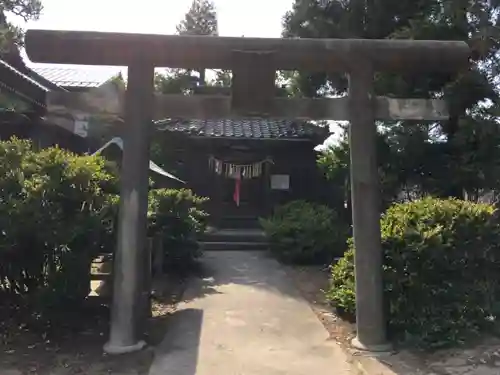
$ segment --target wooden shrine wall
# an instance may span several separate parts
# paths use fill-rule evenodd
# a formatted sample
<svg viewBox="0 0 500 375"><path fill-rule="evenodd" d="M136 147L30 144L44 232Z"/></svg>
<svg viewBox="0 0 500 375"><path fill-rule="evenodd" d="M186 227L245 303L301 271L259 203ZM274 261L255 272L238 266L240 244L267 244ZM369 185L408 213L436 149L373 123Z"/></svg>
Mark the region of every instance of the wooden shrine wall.
<svg viewBox="0 0 500 375"><path fill-rule="evenodd" d="M255 162L269 158L273 159L273 164L268 165L268 170L263 172L261 176L255 178L261 180L265 190L265 196L261 197L260 192L256 191L255 210L258 216L263 216L271 212L274 207L290 201L299 199L328 204L329 194L328 183L316 164L317 153L314 149L315 143L304 141L263 141L229 140L202 138L192 138L186 137L181 141L175 136L167 143L171 151L166 153L165 167L171 172L186 182L185 187L193 190L196 194L209 197L211 201L206 205L211 213L217 212L218 216L230 215L239 211L231 208L227 201L227 196L230 192L221 190L231 188L231 184L221 184L220 179L225 177L218 176L209 166L208 160L211 154L222 160L242 160L246 159ZM271 189L271 175L289 176L289 189ZM249 184L256 188L257 183Z"/></svg>

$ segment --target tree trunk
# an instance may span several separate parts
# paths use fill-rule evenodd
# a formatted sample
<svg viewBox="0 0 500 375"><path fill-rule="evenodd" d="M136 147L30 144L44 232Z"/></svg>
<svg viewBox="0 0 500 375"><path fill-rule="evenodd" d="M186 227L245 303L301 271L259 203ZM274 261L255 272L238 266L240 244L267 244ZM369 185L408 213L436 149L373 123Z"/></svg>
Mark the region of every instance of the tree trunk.
<svg viewBox="0 0 500 375"><path fill-rule="evenodd" d="M451 164L451 175L449 179L449 184L443 192L443 196L447 197L459 199L463 199L463 188L460 183L455 180L453 175L459 154L460 150L455 147L454 142L457 133L459 129L459 122L460 116L454 115L449 118L444 129L447 136L446 149L445 151L448 155L449 160Z"/></svg>
<svg viewBox="0 0 500 375"><path fill-rule="evenodd" d="M206 84L206 71L205 69L201 69L199 72L199 87L204 87Z"/></svg>
<svg viewBox="0 0 500 375"><path fill-rule="evenodd" d="M456 181L453 174L455 167L459 162L459 158L461 150L456 147L454 142L457 134L459 131L459 122L461 117L465 115L466 111L465 104L459 102L456 108L450 108L451 114L449 120L445 123L444 131L447 137L447 147L446 152L452 165L452 174L449 179L450 183L444 192L447 197L462 199L464 198L464 190L462 184L458 181ZM457 0L460 4L453 5L454 12L454 22L458 30L462 33L462 37L466 40L468 39L469 23L467 16L467 11L470 0Z"/></svg>

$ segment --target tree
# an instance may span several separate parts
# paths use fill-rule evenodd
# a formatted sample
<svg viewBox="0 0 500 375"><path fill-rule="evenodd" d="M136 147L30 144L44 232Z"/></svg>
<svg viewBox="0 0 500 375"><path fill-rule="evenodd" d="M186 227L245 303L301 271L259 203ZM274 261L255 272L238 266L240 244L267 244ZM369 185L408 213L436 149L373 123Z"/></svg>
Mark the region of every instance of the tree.
<svg viewBox="0 0 500 375"><path fill-rule="evenodd" d="M19 45L22 41L23 34L22 30L11 23L6 19L9 14L20 17L25 21L36 19L38 18L42 10L42 5L40 0L0 0L0 52L4 52L10 48L12 42Z"/></svg>
<svg viewBox="0 0 500 375"><path fill-rule="evenodd" d="M20 17L26 21L38 18L42 9L40 0L0 0L0 57L15 67L21 70L25 69L25 65L19 53L18 47L23 43L23 33L21 29L15 26L7 20L7 15L12 15ZM16 98L9 92L3 92L0 88L0 108L21 111L26 110L27 106L25 102Z"/></svg>
<svg viewBox="0 0 500 375"><path fill-rule="evenodd" d="M232 77L231 71L227 70L216 70L215 73L215 80L210 83L214 86L219 87L231 87Z"/></svg>
<svg viewBox="0 0 500 375"><path fill-rule="evenodd" d="M165 94L181 94L188 95L193 93L193 89L197 84L198 78L191 75L191 71L179 69L168 69L163 73L155 73L155 89L159 92Z"/></svg>
<svg viewBox="0 0 500 375"><path fill-rule="evenodd" d="M477 188L471 181L485 181L484 176L493 176L493 162L477 164L478 158L473 154L489 155L500 163L500 156L490 142L484 142L485 137L496 137L498 126L494 117L485 112L484 103L490 103L494 107L500 103L497 83L500 41L499 22L500 1L476 0L351 0L338 1L296 0L292 10L286 14L283 21L285 37L345 38L352 37L373 38L438 39L466 40L473 50L472 69L468 72L455 76L447 74L377 74L375 81L376 94L390 96L435 98L444 96L448 101L451 118L433 125L413 122L386 123L380 124L389 145L397 157L392 163L401 167L394 177L403 186L418 183L420 189L442 196L463 197L464 191ZM346 88L346 76L336 74L310 74L301 71L294 80L302 95L343 94ZM432 157L421 153L425 149L432 153ZM496 184L493 178L487 183ZM496 185L489 188L500 188Z"/></svg>
<svg viewBox="0 0 500 375"><path fill-rule="evenodd" d="M193 1L189 10L186 14L184 20L182 20L176 28L178 35L218 35L218 24L216 10L213 2L209 0L193 0Z"/></svg>
<svg viewBox="0 0 500 375"><path fill-rule="evenodd" d="M209 0L193 0L190 8L184 18L176 28L178 35L197 35L214 36L218 35L218 25L216 9L213 2ZM205 74L205 69L199 69L199 84L203 86L206 82Z"/></svg>

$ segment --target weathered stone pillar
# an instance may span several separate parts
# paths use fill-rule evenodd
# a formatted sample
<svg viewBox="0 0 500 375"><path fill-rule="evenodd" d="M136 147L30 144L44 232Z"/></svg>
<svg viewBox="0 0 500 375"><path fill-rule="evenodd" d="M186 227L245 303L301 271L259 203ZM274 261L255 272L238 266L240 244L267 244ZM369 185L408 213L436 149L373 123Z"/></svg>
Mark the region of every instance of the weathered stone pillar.
<svg viewBox="0 0 500 375"><path fill-rule="evenodd" d="M143 261L143 279L141 296L141 300L142 308L141 312L138 316L138 326L143 332L146 330L148 321L152 316L152 303L151 299L152 283L152 258L154 241L154 237L147 237L147 245L145 249L144 257L142 257Z"/></svg>
<svg viewBox="0 0 500 375"><path fill-rule="evenodd" d="M103 347L106 352L114 354L126 353L142 349L146 345L139 337L139 327L138 320L143 313L140 306L142 287L144 280L144 265L147 242L147 216L150 136L153 107L154 66L143 61L138 61L128 67L128 79L125 106L125 121L124 142L121 175L121 194L118 224L118 247L115 255L114 274L114 289L112 309L110 335L109 342Z"/></svg>
<svg viewBox="0 0 500 375"><path fill-rule="evenodd" d="M160 233L155 235L153 240L154 244L153 249L153 274L158 277L160 277L163 273L164 250L163 247L163 233Z"/></svg>
<svg viewBox="0 0 500 375"><path fill-rule="evenodd" d="M388 349L386 333L386 324L384 313L382 274L382 254L380 232L380 194L378 170L376 158L376 144L375 105L373 93L373 68L362 59L353 57L354 65L349 75L349 111L350 121L349 134L351 169L351 184L352 212L355 252L356 306L357 335L352 344L357 348L370 351L384 351Z"/></svg>

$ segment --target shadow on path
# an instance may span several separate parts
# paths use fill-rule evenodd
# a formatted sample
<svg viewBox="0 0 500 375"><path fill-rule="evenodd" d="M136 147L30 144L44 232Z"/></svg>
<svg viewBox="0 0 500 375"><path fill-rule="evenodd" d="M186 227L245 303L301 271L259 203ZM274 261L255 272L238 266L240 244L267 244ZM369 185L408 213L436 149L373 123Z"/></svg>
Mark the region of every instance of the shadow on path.
<svg viewBox="0 0 500 375"><path fill-rule="evenodd" d="M183 295L183 301L186 302L211 295L223 293L221 287L228 285L237 285L260 289L270 292L294 298L301 298L300 292L294 288L290 288L290 281L284 268L265 251L207 251L203 257L198 276L202 282L194 281L199 284L197 288L191 288Z"/></svg>
<svg viewBox="0 0 500 375"><path fill-rule="evenodd" d="M198 354L203 318L203 311L199 309L194 309L188 308L175 312L169 319L169 325L167 333L164 339L156 349L155 358L148 375L195 375L197 370Z"/></svg>
<svg viewBox="0 0 500 375"><path fill-rule="evenodd" d="M262 252L249 252L226 251L222 252L207 252L203 260L205 271L203 278L190 280L183 299L169 323L168 332L163 342L158 348L149 375L303 375L328 373L338 375L348 374L348 365L343 354L329 339L328 333L294 285L282 266Z"/></svg>

